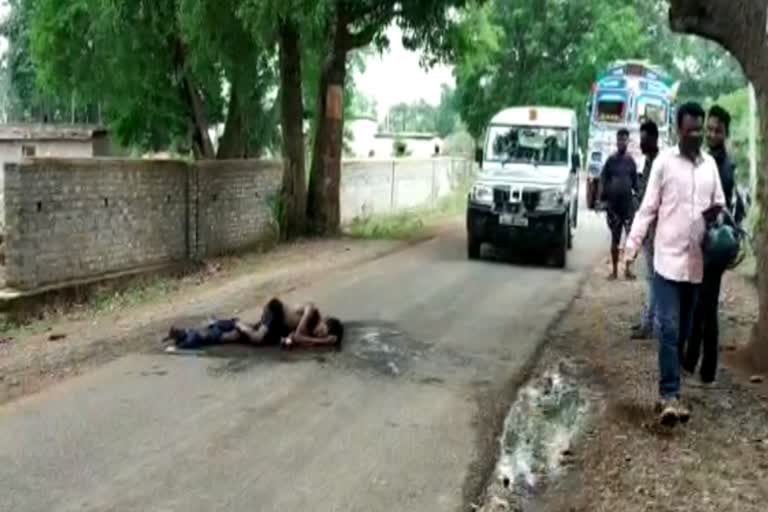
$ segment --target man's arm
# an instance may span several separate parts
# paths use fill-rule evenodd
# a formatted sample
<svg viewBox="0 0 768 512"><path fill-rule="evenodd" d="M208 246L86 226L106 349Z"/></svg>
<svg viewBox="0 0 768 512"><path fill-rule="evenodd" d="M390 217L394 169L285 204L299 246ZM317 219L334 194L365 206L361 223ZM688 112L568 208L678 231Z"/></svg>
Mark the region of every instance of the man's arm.
<svg viewBox="0 0 768 512"><path fill-rule="evenodd" d="M722 189L724 194L725 204L728 210L732 212L733 202L733 198L736 179L736 165L729 161L726 169L722 177Z"/></svg>
<svg viewBox="0 0 768 512"><path fill-rule="evenodd" d="M319 311L317 307L312 303L306 303L303 307L302 315L300 319L299 323L296 329L296 333L302 333L307 334L309 331L308 326L313 316L317 315L319 318Z"/></svg>
<svg viewBox="0 0 768 512"><path fill-rule="evenodd" d="M302 332L296 332L288 338L291 341L287 344L300 345L328 345L336 343L338 337L334 336L317 337L301 333Z"/></svg>
<svg viewBox="0 0 768 512"><path fill-rule="evenodd" d="M626 246L627 259L631 261L636 258L638 250L642 245L648 233L649 228L657 218L659 208L661 201L664 158L657 158L653 164L645 191L644 197L639 209L634 218Z"/></svg>
<svg viewBox="0 0 768 512"><path fill-rule="evenodd" d="M606 201L606 194L610 171L612 157L609 157L606 161L601 172L600 177L598 183L598 197L600 201Z"/></svg>

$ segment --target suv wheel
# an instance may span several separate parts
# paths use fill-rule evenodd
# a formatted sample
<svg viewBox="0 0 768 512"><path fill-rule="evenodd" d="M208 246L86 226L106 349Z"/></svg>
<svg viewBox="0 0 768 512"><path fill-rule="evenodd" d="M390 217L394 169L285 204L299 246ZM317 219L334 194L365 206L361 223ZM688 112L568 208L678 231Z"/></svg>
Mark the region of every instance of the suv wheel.
<svg viewBox="0 0 768 512"><path fill-rule="evenodd" d="M555 266L559 268L565 268L567 264L567 257L570 241L570 220L566 214L561 231L561 239L554 252Z"/></svg>
<svg viewBox="0 0 768 512"><path fill-rule="evenodd" d="M474 260L480 259L481 255L481 243L471 235L468 235L467 242L467 251L468 259Z"/></svg>

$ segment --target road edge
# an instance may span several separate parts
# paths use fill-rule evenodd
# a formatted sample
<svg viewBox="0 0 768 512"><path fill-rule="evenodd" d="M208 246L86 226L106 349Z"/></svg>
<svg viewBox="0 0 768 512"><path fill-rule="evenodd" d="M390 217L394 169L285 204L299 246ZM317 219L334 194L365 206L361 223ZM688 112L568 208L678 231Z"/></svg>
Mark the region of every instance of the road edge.
<svg viewBox="0 0 768 512"><path fill-rule="evenodd" d="M488 429L476 428L475 446L478 447L478 453L474 461L470 463L467 476L462 488L462 505L460 511L475 510L483 503L487 501L498 458L501 439L506 417L520 390L536 375L544 356L552 341L553 334L566 317L567 313L581 295L600 258L599 257L584 269L583 273L577 281L575 292L555 313L544 331L533 352L525 361L518 371L500 387L483 389L475 395L478 410L485 408L492 411L491 420L492 427Z"/></svg>

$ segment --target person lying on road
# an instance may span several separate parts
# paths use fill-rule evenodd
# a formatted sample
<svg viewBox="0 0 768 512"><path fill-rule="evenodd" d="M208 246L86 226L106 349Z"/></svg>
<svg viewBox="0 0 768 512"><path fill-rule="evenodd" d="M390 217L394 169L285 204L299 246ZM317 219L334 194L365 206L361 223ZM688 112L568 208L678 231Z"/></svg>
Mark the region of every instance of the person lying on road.
<svg viewBox="0 0 768 512"><path fill-rule="evenodd" d="M264 306L261 320L255 324L249 324L238 319L216 320L203 329L183 329L173 326L165 340L172 340L175 345L168 347L167 351L198 349L207 346L226 344L246 344L262 346L277 345L287 349L299 346L311 347L315 346L333 346L340 350L344 332L344 326L337 318L323 317L317 307L311 303L293 308L287 308L281 300L274 298Z"/></svg>

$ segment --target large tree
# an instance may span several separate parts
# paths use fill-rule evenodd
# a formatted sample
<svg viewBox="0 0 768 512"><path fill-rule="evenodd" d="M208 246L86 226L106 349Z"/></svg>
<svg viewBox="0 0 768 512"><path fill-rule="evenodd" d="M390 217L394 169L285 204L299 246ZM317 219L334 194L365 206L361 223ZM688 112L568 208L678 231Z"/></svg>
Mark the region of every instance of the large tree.
<svg viewBox="0 0 768 512"><path fill-rule="evenodd" d="M219 156L226 158L247 156L260 150L253 147L254 135L266 136L263 119L255 119L260 112L269 113L262 100L275 82L275 70L267 49L252 37L238 17L239 2L235 0L136 0L121 2L106 0L72 0L63 7L58 0L34 0L31 37L33 61L39 83L51 94L81 96L99 100L105 107L106 117L118 138L125 144L154 149L164 149L174 145L190 147L198 158L216 158L209 128L226 120Z"/></svg>
<svg viewBox="0 0 768 512"><path fill-rule="evenodd" d="M520 0L513 2L495 0L467 14L456 42L462 49L456 63L458 94L462 117L473 135L479 136L491 115L504 106L529 103L564 105L583 111L592 81L599 69L615 58L640 57L651 41L629 5L618 6L610 0L573 0L566 2L551 0Z"/></svg>
<svg viewBox="0 0 768 512"><path fill-rule="evenodd" d="M413 46L414 42L424 46L432 45L445 34L449 8L462 6L465 0L329 0L329 6L321 33L327 34L324 47L325 53L320 71L308 201L308 219L313 232L319 234L335 233L339 230L340 218L339 191L341 175L341 159L344 137L345 85L347 81L348 57L354 51L375 42L384 47L386 43L383 33L387 26L395 20L404 30L404 43Z"/></svg>
<svg viewBox="0 0 768 512"><path fill-rule="evenodd" d="M766 49L768 42L767 22L768 10L765 0L672 0L669 14L670 24L675 31L698 35L716 42L732 53L742 66L745 73L754 86L757 95L763 134L768 133L768 53ZM758 226L759 265L758 278L760 308L752 344L755 360L759 366L768 369L768 237L766 233L768 221L768 177L765 169L758 179L758 201L761 207L761 215ZM763 145L762 165L768 163L768 146Z"/></svg>
<svg viewBox="0 0 768 512"><path fill-rule="evenodd" d="M6 38L9 47L3 56L2 66L3 80L3 112L5 120L10 122L99 122L99 109L95 103L86 101L76 94L56 95L47 93L38 86L36 79L36 71L31 54L30 41L33 2L29 0L8 0L9 13L0 24L0 35Z"/></svg>

